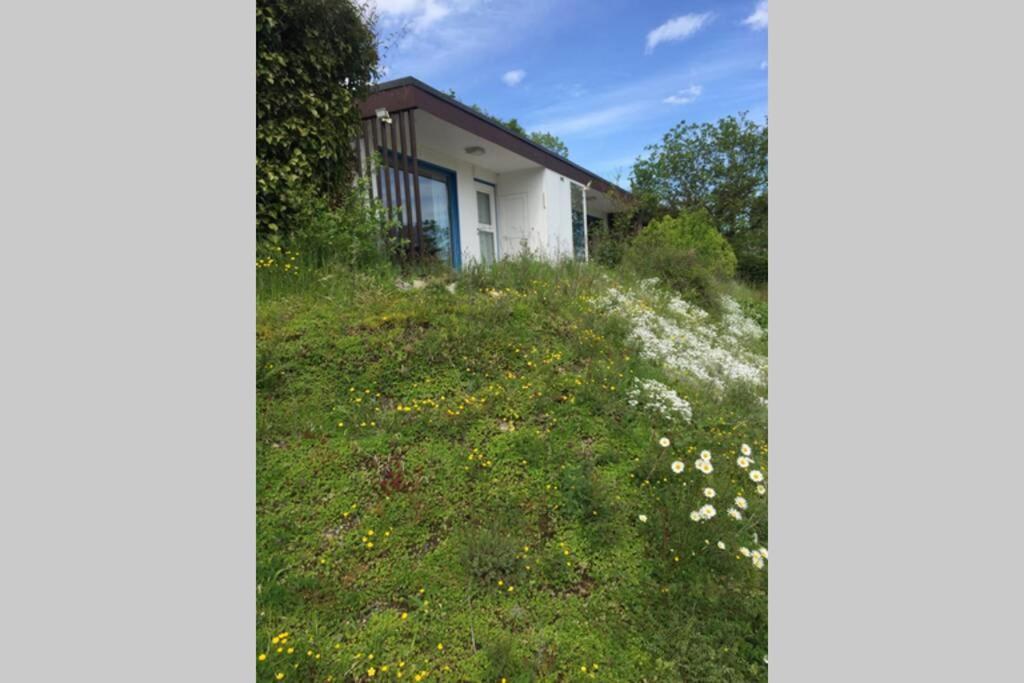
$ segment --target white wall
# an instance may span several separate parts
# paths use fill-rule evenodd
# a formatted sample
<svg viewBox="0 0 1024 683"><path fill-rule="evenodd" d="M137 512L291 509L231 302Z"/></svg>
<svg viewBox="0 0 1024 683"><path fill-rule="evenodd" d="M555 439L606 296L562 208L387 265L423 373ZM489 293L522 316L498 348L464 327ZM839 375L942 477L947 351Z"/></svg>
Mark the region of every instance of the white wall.
<svg viewBox="0 0 1024 683"><path fill-rule="evenodd" d="M543 206L543 168L537 168L505 173L497 176L496 200L499 207L499 215L503 197L507 198L511 195L526 194L527 198L527 214L526 219L527 245L529 249L539 252L543 249L543 236L546 229L546 216ZM512 256L516 254L501 253L501 257ZM499 219L498 229L500 235L502 227Z"/></svg>
<svg viewBox="0 0 1024 683"><path fill-rule="evenodd" d="M571 210L571 180L553 171L544 169L544 189L547 205L545 254L551 259L573 258Z"/></svg>

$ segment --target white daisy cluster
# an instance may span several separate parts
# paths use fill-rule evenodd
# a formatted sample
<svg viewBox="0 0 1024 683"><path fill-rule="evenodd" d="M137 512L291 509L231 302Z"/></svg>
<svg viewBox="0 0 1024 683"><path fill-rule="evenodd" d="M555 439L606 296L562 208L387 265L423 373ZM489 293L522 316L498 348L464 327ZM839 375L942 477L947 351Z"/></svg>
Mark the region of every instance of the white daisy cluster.
<svg viewBox="0 0 1024 683"><path fill-rule="evenodd" d="M712 504L705 504L697 510L692 511L690 514L690 519L695 522L707 521L715 517L717 513L717 511Z"/></svg>
<svg viewBox="0 0 1024 683"><path fill-rule="evenodd" d="M659 363L683 377L707 384L722 392L732 382L744 383L757 387L765 387L767 378L767 359L762 355L745 350L740 342L751 335L748 325L724 320L720 327L710 323L706 312L676 297L670 298L665 308L667 315L660 315L652 308L653 286L640 287L640 294L610 288L599 303L607 310L625 316L633 325L631 336L645 358Z"/></svg>
<svg viewBox="0 0 1024 683"><path fill-rule="evenodd" d="M711 454L709 450L704 450L694 464L695 468L705 474L711 474L714 470L711 460Z"/></svg>
<svg viewBox="0 0 1024 683"><path fill-rule="evenodd" d="M643 406L652 410L669 420L681 418L688 423L692 417L692 409L690 404L667 385L652 379L643 380L637 379L634 387L630 389L627 395L629 404L634 407Z"/></svg>
<svg viewBox="0 0 1024 683"><path fill-rule="evenodd" d="M751 550L745 547L741 547L739 550L740 554L750 559L754 567L758 569L763 569L765 560L767 560L768 554L767 548L763 547L753 550Z"/></svg>

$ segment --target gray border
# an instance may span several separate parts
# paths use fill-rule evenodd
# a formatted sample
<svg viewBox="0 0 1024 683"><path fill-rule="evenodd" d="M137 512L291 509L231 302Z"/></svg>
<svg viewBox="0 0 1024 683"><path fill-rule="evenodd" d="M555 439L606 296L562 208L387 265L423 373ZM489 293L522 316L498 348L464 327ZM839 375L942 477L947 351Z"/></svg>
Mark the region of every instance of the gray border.
<svg viewBox="0 0 1024 683"><path fill-rule="evenodd" d="M3 537L0 636L8 646L3 677L12 680L252 680L254 668L254 282L254 148L253 5L195 1L127 10L130 4L15 3L0 24L0 68L5 97L2 137L4 335L0 336L4 439L0 502ZM773 0L771 30L771 524L771 673L777 681L1005 680L1016 674L1016 523L1021 448L1016 430L1021 372L1018 292L1021 111L1018 90L1020 10L1008 3L801 3Z"/></svg>
<svg viewBox="0 0 1024 683"><path fill-rule="evenodd" d="M770 436L771 448L770 673L776 681L993 681L1020 678L1016 646L1020 600L1016 523L1021 447L1017 431L1021 369L1020 301L1022 112L1019 93L1021 8L1015 3L864 2L818 3L772 0L770 22Z"/></svg>
<svg viewBox="0 0 1024 683"><path fill-rule="evenodd" d="M6 6L0 28L0 73L4 103L0 138L3 320L0 341L3 440L0 503L3 536L0 590L0 642L4 642L4 681L243 681L255 678L255 380L254 227L255 219L255 8L251 2L186 2L16 3Z"/></svg>

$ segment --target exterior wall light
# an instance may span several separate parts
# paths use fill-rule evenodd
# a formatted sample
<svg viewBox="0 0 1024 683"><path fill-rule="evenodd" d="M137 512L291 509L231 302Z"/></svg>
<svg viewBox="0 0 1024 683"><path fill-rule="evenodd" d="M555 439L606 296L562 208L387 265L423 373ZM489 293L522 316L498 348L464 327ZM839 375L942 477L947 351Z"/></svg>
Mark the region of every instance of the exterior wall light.
<svg viewBox="0 0 1024 683"><path fill-rule="evenodd" d="M465 153L469 155L476 156L481 156L485 154L484 148L477 146L469 146L464 149Z"/></svg>

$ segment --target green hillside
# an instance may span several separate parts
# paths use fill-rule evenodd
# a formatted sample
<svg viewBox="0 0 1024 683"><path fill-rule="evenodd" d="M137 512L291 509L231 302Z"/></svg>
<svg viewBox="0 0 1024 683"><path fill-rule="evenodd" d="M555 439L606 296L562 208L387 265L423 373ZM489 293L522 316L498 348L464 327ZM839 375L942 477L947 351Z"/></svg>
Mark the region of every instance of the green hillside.
<svg viewBox="0 0 1024 683"><path fill-rule="evenodd" d="M398 287L393 276L260 274L258 311L257 568L257 669L259 681L449 680L454 681L758 681L767 677L767 473L766 304L756 295L736 286L713 314L689 305L652 282L625 282L619 274L591 265L550 266L524 261Z"/></svg>

